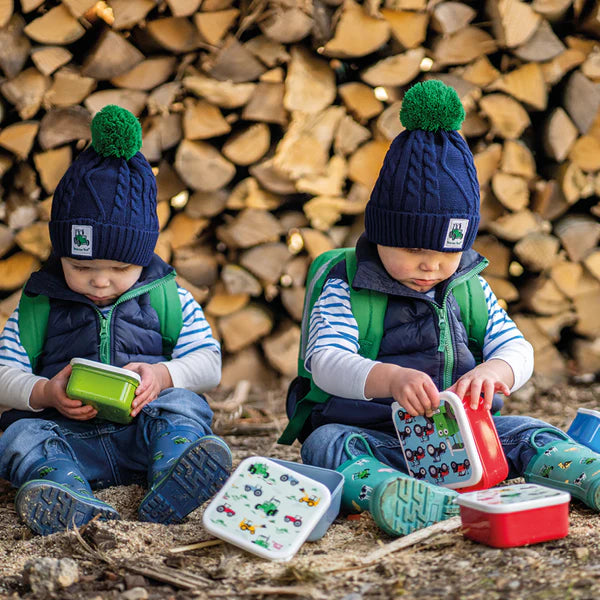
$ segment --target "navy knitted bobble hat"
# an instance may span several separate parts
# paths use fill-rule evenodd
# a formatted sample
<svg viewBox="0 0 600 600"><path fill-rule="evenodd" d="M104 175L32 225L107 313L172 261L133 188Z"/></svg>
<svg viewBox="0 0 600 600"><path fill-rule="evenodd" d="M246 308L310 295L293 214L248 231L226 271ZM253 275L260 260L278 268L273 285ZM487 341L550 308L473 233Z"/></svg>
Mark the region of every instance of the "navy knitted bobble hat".
<svg viewBox="0 0 600 600"><path fill-rule="evenodd" d="M406 129L395 138L389 148L365 211L365 229L368 240L378 245L408 248L422 248L445 252L465 251L472 246L478 230L480 201L478 181L471 151L458 131L466 114L455 90L438 80L429 80L412 86L404 95L400 117Z"/></svg>
<svg viewBox="0 0 600 600"><path fill-rule="evenodd" d="M141 126L133 114L118 106L108 105L96 114L91 123L92 143L71 165L62 178L54 193L49 228L53 251L57 256L78 259L108 259L147 267L152 258L159 231L156 203L157 192L155 177L147 160L139 151L142 144Z"/></svg>

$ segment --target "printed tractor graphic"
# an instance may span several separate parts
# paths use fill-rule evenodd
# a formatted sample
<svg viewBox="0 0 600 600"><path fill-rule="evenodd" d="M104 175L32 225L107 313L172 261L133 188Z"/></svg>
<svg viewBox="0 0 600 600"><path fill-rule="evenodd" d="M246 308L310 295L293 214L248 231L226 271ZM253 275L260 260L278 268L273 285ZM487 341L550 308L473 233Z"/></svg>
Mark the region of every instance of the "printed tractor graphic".
<svg viewBox="0 0 600 600"><path fill-rule="evenodd" d="M252 474L262 475L265 479L269 477L269 473L268 473L266 465L265 465L261 463L255 463L250 465L248 469L248 471Z"/></svg>
<svg viewBox="0 0 600 600"><path fill-rule="evenodd" d="M320 498L318 498L314 495L305 495L299 500L302 504L302 502L306 502L309 507L313 507L317 505L320 501Z"/></svg>
<svg viewBox="0 0 600 600"><path fill-rule="evenodd" d="M269 542L270 536L260 535L257 539L252 541L252 543L267 549L269 548Z"/></svg>
<svg viewBox="0 0 600 600"><path fill-rule="evenodd" d="M244 487L245 491L249 492L252 491L255 496L261 496L262 494L262 488L259 486L255 486L247 484Z"/></svg>
<svg viewBox="0 0 600 600"><path fill-rule="evenodd" d="M450 231L449 236L451 240L455 241L463 238L463 233L460 228L455 227Z"/></svg>
<svg viewBox="0 0 600 600"><path fill-rule="evenodd" d="M224 503L224 504L217 506L216 510L221 513L223 512L229 517L235 515L235 512L228 503Z"/></svg>
<svg viewBox="0 0 600 600"><path fill-rule="evenodd" d="M43 468L39 470L38 475L40 478L44 478L51 473L56 470L54 467L43 467Z"/></svg>
<svg viewBox="0 0 600 600"><path fill-rule="evenodd" d="M290 516L292 515L287 515L285 516L284 517L284 521L287 522L291 522L294 526L295 527L301 527L302 523L302 520L300 515Z"/></svg>
<svg viewBox="0 0 600 600"><path fill-rule="evenodd" d="M368 478L370 473L370 468L366 468L358 472L352 474L352 478L353 480L360 479L364 479Z"/></svg>
<svg viewBox="0 0 600 600"><path fill-rule="evenodd" d="M85 235L82 230L76 230L73 241L74 241L75 245L79 247L82 246L86 246L90 244L89 240Z"/></svg>
<svg viewBox="0 0 600 600"><path fill-rule="evenodd" d="M277 498L272 498L268 501L263 502L265 503L260 503L255 505L255 509L259 510L263 510L267 516L273 516L277 514L280 502Z"/></svg>
<svg viewBox="0 0 600 600"><path fill-rule="evenodd" d="M291 476L287 474L282 474L279 479L283 482L285 482L289 480L290 485L294 486L298 484L299 482L298 480Z"/></svg>
<svg viewBox="0 0 600 600"><path fill-rule="evenodd" d="M441 405L438 412L432 416L435 429L440 437L450 437L459 432L459 426L451 410L450 411L446 405Z"/></svg>
<svg viewBox="0 0 600 600"><path fill-rule="evenodd" d="M256 529L252 522L244 518L241 522L240 521L239 528L243 531L247 531L252 535L254 535Z"/></svg>

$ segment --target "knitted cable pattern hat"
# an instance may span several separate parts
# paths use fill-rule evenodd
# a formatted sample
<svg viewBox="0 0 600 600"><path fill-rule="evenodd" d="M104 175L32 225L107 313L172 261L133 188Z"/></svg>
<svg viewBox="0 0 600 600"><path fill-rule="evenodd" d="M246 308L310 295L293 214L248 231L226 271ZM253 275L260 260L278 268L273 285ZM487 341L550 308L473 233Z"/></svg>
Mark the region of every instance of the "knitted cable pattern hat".
<svg viewBox="0 0 600 600"><path fill-rule="evenodd" d="M54 193L49 228L53 251L58 256L79 259L106 259L144 266L150 263L158 236L159 227L156 209L157 190L155 177L147 160L139 151L142 144L141 126L136 117L128 111L115 105L108 105L96 114L91 123L92 143L71 165L62 178Z"/></svg>
<svg viewBox="0 0 600 600"><path fill-rule="evenodd" d="M478 180L471 151L458 131L465 117L464 109L455 90L438 80L430 80L411 87L404 96L400 115L401 121L406 129L394 139L387 153L365 211L365 227L367 238L373 243L385 246L429 249L445 252L465 251L471 247L477 234L480 204Z"/></svg>

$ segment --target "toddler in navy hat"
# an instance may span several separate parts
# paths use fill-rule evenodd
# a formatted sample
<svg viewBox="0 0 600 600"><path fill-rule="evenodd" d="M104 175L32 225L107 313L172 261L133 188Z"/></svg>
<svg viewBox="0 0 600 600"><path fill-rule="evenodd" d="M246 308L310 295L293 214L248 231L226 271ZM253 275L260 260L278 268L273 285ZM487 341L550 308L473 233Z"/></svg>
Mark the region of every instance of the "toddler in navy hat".
<svg viewBox="0 0 600 600"><path fill-rule="evenodd" d="M391 143L365 211L365 231L354 249L333 250L307 285L307 295L314 289L317 275L323 274L321 290L306 298L299 375L289 387L287 407L290 422L280 441L287 444L298 438L302 443L302 459L308 464L341 470L346 478L368 476L361 464L372 460L391 466L358 487L354 481L343 489L342 504L356 509L368 505L378 525L391 535L401 535L457 513L456 491L436 485L422 465L411 465L419 479L406 476L410 471L391 417L391 403L398 402L412 418L420 414L430 419L440 405L440 390L451 390L462 398L469 394L472 409L498 411L497 391L506 395L522 386L533 372L533 351L480 274L488 262L472 249L479 223L479 188L472 153L458 131L466 115L456 91L437 79L413 85L404 95L400 117L405 129ZM531 417L493 416L510 469L509 477L532 476L543 467L534 467L539 445L561 442L563 433ZM600 492L587 490L578 496L599 510ZM547 485L563 486L558 477ZM449 447L453 440L436 439Z"/></svg>
<svg viewBox="0 0 600 600"><path fill-rule="evenodd" d="M120 518L116 509L94 497L92 489L131 483L147 483L149 489L138 510L141 520L169 523L178 522L214 494L224 482L231 468L231 453L224 441L211 434L212 411L201 392L216 386L220 380L221 352L201 309L191 293L175 284L175 271L153 252L159 233L155 176L141 151L142 129L134 114L111 104L96 114L91 123L92 143L71 165L55 190L49 227L53 253L47 264L27 281L20 302L0 337L0 405L5 409L0 420L0 476L19 488L15 500L17 513L34 532L48 534L83 524L96 516L105 519ZM129 424L116 424L99 418L94 408L66 395L73 359L105 363L112 372L125 368L140 380L132 406Z"/></svg>

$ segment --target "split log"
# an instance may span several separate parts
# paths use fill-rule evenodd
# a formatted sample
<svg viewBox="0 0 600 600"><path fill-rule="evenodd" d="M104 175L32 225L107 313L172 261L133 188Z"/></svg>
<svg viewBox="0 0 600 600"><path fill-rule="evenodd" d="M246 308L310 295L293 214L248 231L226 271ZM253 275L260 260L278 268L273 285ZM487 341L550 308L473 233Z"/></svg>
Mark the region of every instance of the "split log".
<svg viewBox="0 0 600 600"><path fill-rule="evenodd" d="M189 52L196 50L201 44L201 40L198 31L190 21L183 17L167 17L150 21L147 26L147 30L150 36L164 49L177 54Z"/></svg>
<svg viewBox="0 0 600 600"><path fill-rule="evenodd" d="M13 291L25 284L32 272L39 270L41 264L37 257L29 253L20 251L4 259L0 260L0 290L5 291Z"/></svg>
<svg viewBox="0 0 600 600"><path fill-rule="evenodd" d="M183 128L185 138L189 140L206 139L226 134L231 131L231 127L218 108L203 100L195 101L189 98L184 101L185 107L185 112L183 118Z"/></svg>
<svg viewBox="0 0 600 600"><path fill-rule="evenodd" d="M84 101L95 88L97 84L95 78L81 76L78 71L70 67L64 67L55 73L52 86L44 94L43 101L48 108L55 107L67 107L77 105Z"/></svg>
<svg viewBox="0 0 600 600"><path fill-rule="evenodd" d="M539 25L542 17L534 11L530 4L516 0L489 0L486 4L486 8L492 20L492 27L496 38L502 46L510 48L519 46L532 37Z"/></svg>
<svg viewBox="0 0 600 600"><path fill-rule="evenodd" d="M480 107L490 120L492 127L493 133L507 139L517 139L530 124L530 117L521 104L507 95L497 93L487 95L481 98L480 103Z"/></svg>
<svg viewBox="0 0 600 600"><path fill-rule="evenodd" d="M292 323L287 323L282 325L277 331L263 340L262 345L265 355L270 364L273 365L278 372L288 377L293 377L297 374L298 362L298 351L300 340L300 328L296 325Z"/></svg>
<svg viewBox="0 0 600 600"><path fill-rule="evenodd" d="M251 304L234 313L218 319L218 328L221 333L223 339L223 343L226 350L233 353L243 349L270 333L273 326L272 318L264 308L255 304Z"/></svg>
<svg viewBox="0 0 600 600"><path fill-rule="evenodd" d="M23 33L25 22L20 15L14 14L4 27L0 28L0 65L6 77L10 79L14 78L20 73L30 54L31 44L29 40ZM49 75L36 64L39 70L45 75ZM32 52L32 59L35 63Z"/></svg>
<svg viewBox="0 0 600 600"><path fill-rule="evenodd" d="M43 44L68 45L80 39L85 33L85 29L63 4L60 4L36 19L32 21L24 28L24 32L33 40Z"/></svg>
<svg viewBox="0 0 600 600"><path fill-rule="evenodd" d="M144 55L134 46L118 33L107 30L101 37L94 49L88 56L83 65L81 73L85 76L92 77L98 80L110 80L129 71L144 59Z"/></svg>
<svg viewBox="0 0 600 600"><path fill-rule="evenodd" d="M232 179L235 173L235 166L225 159L213 146L206 143L187 140L183 140L178 147L175 160L175 167L181 179L193 189L207 192L214 191L223 187Z"/></svg>
<svg viewBox="0 0 600 600"><path fill-rule="evenodd" d="M375 51L386 43L390 36L390 25L384 20L375 18L367 15L362 6L351 0L345 0L340 19L335 30L335 35L323 46L323 54L331 57L348 58L364 56Z"/></svg>
<svg viewBox="0 0 600 600"><path fill-rule="evenodd" d="M255 163L263 157L270 147L271 137L269 127L264 123L256 123L237 131L227 139L223 146L222 151L225 157L237 165L246 166Z"/></svg>
<svg viewBox="0 0 600 600"><path fill-rule="evenodd" d="M194 22L203 40L207 43L213 46L218 46L237 19L240 12L237 8L227 9L228 10L205 12L196 12L194 15Z"/></svg>
<svg viewBox="0 0 600 600"><path fill-rule="evenodd" d="M48 110L42 119L39 126L38 141L43 149L45 150L57 147L73 141L82 140L89 140L91 136L90 131L90 126L91 118L89 112L81 106L68 107L70 108Z"/></svg>

